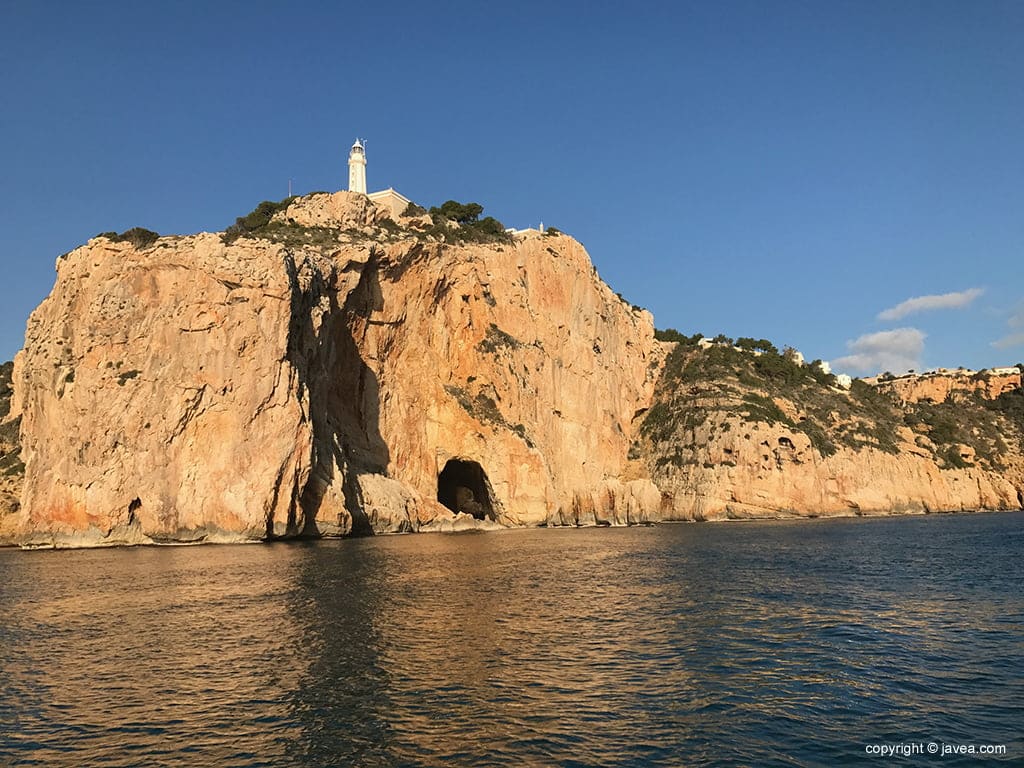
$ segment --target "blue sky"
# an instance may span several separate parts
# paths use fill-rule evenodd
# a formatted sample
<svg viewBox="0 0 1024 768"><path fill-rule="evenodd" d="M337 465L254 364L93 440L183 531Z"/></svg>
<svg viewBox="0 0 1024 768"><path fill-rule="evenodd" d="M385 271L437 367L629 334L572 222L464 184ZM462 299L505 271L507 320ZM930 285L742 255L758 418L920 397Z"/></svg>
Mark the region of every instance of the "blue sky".
<svg viewBox="0 0 1024 768"><path fill-rule="evenodd" d="M2 183L0 246L6 276L0 287L0 358L8 360L23 343L25 319L53 286L55 258L99 232L141 226L170 234L222 229L261 200L284 198L291 178L297 193L345 188L347 150L356 135L367 138L369 188L394 187L425 206L453 199L478 202L508 226L553 225L580 239L613 289L654 312L657 327L768 338L855 373L941 366L990 367L1024 359L1024 2L565 2L467 3L57 2L2 0L0 34ZM915 297L908 311L884 313Z"/></svg>

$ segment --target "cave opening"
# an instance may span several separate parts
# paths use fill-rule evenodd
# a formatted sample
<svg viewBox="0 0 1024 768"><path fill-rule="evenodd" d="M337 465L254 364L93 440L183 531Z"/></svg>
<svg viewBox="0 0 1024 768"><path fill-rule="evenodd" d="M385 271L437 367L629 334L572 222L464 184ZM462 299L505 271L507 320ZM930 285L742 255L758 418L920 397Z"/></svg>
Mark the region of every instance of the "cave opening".
<svg viewBox="0 0 1024 768"><path fill-rule="evenodd" d="M478 462L459 459L450 459L438 476L438 501L453 512L470 514L477 519L495 519L491 487L483 468Z"/></svg>

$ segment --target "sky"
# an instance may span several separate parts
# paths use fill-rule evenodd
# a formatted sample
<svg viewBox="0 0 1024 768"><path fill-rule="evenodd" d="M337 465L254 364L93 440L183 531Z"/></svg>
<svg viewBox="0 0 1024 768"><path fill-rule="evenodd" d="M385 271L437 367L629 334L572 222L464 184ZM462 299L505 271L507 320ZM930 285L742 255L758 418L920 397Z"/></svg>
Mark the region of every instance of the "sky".
<svg viewBox="0 0 1024 768"><path fill-rule="evenodd" d="M602 277L629 301L652 310L658 328L769 339L855 375L938 367L992 368L1024 359L1024 3L987 1L813 2L419 2L63 2L0 0L0 154L3 172L0 188L0 359L10 359L23 344L26 318L53 287L55 258L100 232L142 226L167 235L221 230L261 201L314 191L346 188L348 150L356 136L366 139L370 190L392 187L426 207L449 199L478 202L507 226L555 226L583 242Z"/></svg>

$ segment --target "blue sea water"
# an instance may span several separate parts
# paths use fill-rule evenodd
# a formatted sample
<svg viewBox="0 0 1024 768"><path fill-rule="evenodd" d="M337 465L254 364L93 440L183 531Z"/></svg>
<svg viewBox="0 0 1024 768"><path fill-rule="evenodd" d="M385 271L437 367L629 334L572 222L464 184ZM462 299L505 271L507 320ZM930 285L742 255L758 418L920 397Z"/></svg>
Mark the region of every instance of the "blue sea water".
<svg viewBox="0 0 1024 768"><path fill-rule="evenodd" d="M1024 513L899 518L677 525L622 529L522 530L481 534L437 534L246 546L166 547L79 551L0 551L0 764L62 766L697 766L978 765L983 760L940 753L943 747L1005 747L1004 763L1024 765ZM932 743L940 752L887 758L868 751L885 745L909 751Z"/></svg>

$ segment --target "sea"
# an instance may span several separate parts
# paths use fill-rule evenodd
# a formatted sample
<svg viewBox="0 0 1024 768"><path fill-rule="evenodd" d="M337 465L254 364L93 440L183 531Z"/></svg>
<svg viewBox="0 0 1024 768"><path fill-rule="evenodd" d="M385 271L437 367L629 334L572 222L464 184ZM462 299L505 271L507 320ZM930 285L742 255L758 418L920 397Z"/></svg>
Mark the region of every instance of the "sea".
<svg viewBox="0 0 1024 768"><path fill-rule="evenodd" d="M0 766L783 766L1024 764L1024 512L880 518L658 525L654 527L514 530L482 533L426 534L234 546L149 547L67 551L0 550Z"/></svg>

